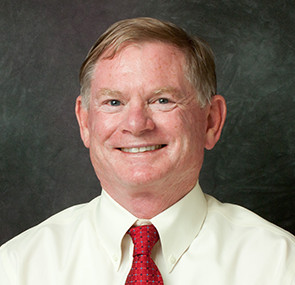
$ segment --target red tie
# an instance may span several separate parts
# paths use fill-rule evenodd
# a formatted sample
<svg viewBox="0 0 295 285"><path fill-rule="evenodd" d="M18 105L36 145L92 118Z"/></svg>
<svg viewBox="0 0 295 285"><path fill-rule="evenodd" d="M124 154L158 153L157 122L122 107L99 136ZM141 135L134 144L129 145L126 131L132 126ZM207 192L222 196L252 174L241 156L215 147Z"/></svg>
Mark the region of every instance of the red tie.
<svg viewBox="0 0 295 285"><path fill-rule="evenodd" d="M130 235L134 244L133 260L132 267L127 277L126 284L138 285L151 284L163 284L163 280L161 275L156 265L152 259L150 255L153 247L158 240L159 236L156 228L152 225L145 225L147 226L132 227L128 232Z"/></svg>

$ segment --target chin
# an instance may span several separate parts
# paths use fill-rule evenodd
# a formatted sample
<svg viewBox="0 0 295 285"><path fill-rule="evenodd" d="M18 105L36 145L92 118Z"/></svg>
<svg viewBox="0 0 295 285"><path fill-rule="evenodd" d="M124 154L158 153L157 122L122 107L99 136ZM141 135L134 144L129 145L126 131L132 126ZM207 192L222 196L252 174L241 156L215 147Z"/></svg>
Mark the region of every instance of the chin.
<svg viewBox="0 0 295 285"><path fill-rule="evenodd" d="M139 171L135 171L129 176L130 175L121 178L121 180L125 185L130 187L147 186L152 185L156 183L158 183L163 179L161 179L163 175L160 175L162 174L158 172L148 173L145 171L141 172Z"/></svg>

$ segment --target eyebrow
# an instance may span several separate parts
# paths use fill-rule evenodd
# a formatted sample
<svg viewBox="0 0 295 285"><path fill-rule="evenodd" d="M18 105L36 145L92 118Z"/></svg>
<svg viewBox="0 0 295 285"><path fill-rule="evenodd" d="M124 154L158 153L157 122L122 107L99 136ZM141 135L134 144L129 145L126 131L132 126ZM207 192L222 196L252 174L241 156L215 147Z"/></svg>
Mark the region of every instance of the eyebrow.
<svg viewBox="0 0 295 285"><path fill-rule="evenodd" d="M183 96L180 91L176 88L169 86L168 87L164 87L159 89L154 90L156 91L151 92L156 95L160 95L164 93L168 93L180 98L184 97Z"/></svg>
<svg viewBox="0 0 295 285"><path fill-rule="evenodd" d="M95 95L98 96L117 96L121 94L123 94L119 91L106 88L102 88L98 90Z"/></svg>
<svg viewBox="0 0 295 285"><path fill-rule="evenodd" d="M169 93L175 93L177 90L175 88L171 87L162 87L164 88L157 89L153 92L154 94Z"/></svg>

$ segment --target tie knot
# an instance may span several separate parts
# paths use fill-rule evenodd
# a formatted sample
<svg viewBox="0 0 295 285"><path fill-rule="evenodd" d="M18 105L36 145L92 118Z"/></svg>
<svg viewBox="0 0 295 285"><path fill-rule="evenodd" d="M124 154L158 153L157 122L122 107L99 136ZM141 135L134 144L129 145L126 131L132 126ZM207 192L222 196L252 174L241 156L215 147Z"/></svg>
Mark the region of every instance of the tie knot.
<svg viewBox="0 0 295 285"><path fill-rule="evenodd" d="M128 232L130 235L134 244L134 249L133 256L140 255L150 255L152 249L156 242L158 241L159 237L158 233L156 229L153 225L144 225L146 226L142 226L134 227L130 228Z"/></svg>

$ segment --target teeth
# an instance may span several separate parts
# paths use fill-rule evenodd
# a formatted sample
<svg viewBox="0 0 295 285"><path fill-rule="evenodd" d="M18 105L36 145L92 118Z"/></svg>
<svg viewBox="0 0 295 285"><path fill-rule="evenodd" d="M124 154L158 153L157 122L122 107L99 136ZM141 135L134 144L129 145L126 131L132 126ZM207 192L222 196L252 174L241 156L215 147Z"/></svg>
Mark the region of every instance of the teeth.
<svg viewBox="0 0 295 285"><path fill-rule="evenodd" d="M133 153L140 153L144 152L151 151L158 149L159 149L163 146L161 145L156 145L152 146L140 147L138 149L137 147L131 148L122 148L120 149L124 152Z"/></svg>

